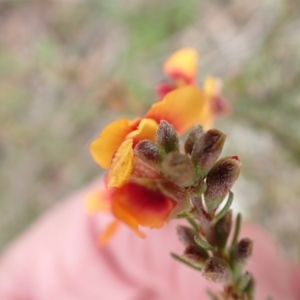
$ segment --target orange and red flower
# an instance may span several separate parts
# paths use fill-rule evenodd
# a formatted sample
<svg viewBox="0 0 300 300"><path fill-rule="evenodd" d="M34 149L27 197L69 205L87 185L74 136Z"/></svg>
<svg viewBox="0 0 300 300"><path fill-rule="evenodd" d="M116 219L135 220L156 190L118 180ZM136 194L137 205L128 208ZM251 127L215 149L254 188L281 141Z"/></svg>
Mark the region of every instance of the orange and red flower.
<svg viewBox="0 0 300 300"><path fill-rule="evenodd" d="M108 187L120 187L129 180L131 174L133 169L133 147L140 141L145 139L154 141L156 136L156 132L158 125L161 120L165 120L174 126L174 127L180 135L196 123L208 122L209 118L206 98L200 90L194 86L187 86L168 93L163 100L152 105L149 111L145 114L144 118L138 118L132 121L125 119L118 120L113 122L103 129L98 138L93 141L90 146L91 153L95 161L102 167L108 169Z"/></svg>
<svg viewBox="0 0 300 300"><path fill-rule="evenodd" d="M128 182L118 188L102 189L90 194L87 200L87 209L89 212L102 211L110 211L114 215L116 219L112 221L101 235L99 240L100 244L105 244L114 233L117 228L120 221L127 225L140 237L144 238L146 236L139 230L139 225L152 228L161 228L169 217L177 202L171 198L164 195L155 183L148 183L144 185L133 182Z"/></svg>
<svg viewBox="0 0 300 300"><path fill-rule="evenodd" d="M169 79L168 81L160 83L157 87L157 92L162 99L167 94L172 91L187 85L192 85L197 86L196 80L197 72L198 52L193 48L182 48L168 58L163 67L164 72ZM207 128L212 127L212 121L215 115L227 112L229 109L229 105L225 99L221 95L222 82L218 77L209 76L204 79L203 92L207 99L210 105L206 107L207 111L206 114L207 118L202 125Z"/></svg>
<svg viewBox="0 0 300 300"><path fill-rule="evenodd" d="M164 120L171 124L180 135L197 123L201 123L205 128L210 127L216 111L214 107L215 99L222 99L220 95L220 82L215 78L209 77L204 80L204 93L195 85L198 55L195 49L185 48L172 55L164 66L164 71L171 81L161 86L159 91L163 99L152 106L143 118L139 117L131 121L125 118L113 122L104 128L98 137L90 144L90 150L93 158L101 167L108 169L107 184L107 189L101 189L89 195L86 203L89 212L104 211L109 211L117 218L112 221L101 236L100 243L105 243L113 234L121 221L126 224L141 237L145 235L140 231L139 226L159 228L170 218L183 210L186 204L186 197L185 190L180 188L160 177L159 172L154 175L153 170L149 173L134 155L133 149L140 141L145 140L155 141L157 129L160 121ZM147 176L140 175L147 173ZM140 178L144 178L141 183Z"/></svg>
<svg viewBox="0 0 300 300"><path fill-rule="evenodd" d="M184 48L177 51L171 55L165 63L163 67L163 71L169 78L173 79L175 84L176 88L181 87L185 85L191 84L195 84L197 72L198 52L193 48Z"/></svg>

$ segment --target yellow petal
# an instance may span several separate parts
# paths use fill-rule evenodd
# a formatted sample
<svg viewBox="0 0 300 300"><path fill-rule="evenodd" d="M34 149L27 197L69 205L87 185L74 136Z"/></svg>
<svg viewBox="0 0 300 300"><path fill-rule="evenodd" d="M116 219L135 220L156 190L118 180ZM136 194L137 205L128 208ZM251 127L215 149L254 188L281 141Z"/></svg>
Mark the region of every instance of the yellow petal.
<svg viewBox="0 0 300 300"><path fill-rule="evenodd" d="M133 169L133 148L132 150L133 140L131 139L124 141L121 145L117 150L112 160L112 162L109 169L108 178L108 186L109 188L114 187L119 187L123 185L129 179Z"/></svg>
<svg viewBox="0 0 300 300"><path fill-rule="evenodd" d="M101 167L106 168L110 166L112 158L115 152L125 139L127 135L131 130L129 124L129 120L125 119L121 119L113 122L104 128L97 139L92 142L90 146L90 151L94 159Z"/></svg>
<svg viewBox="0 0 300 300"><path fill-rule="evenodd" d="M98 241L99 245L103 246L103 245L107 244L112 237L115 233L119 225L119 221L118 220L114 220L107 226L103 232L99 237Z"/></svg>
<svg viewBox="0 0 300 300"><path fill-rule="evenodd" d="M214 115L211 104L208 98L203 107L202 114L199 120L201 120L202 121L198 121L201 123L205 130L207 130L213 127Z"/></svg>
<svg viewBox="0 0 300 300"><path fill-rule="evenodd" d="M110 124L103 129L98 138L91 143L90 147L90 151L95 161L102 167L107 169L110 166L113 155L125 139L128 134L132 131L136 129L141 119L137 119L132 122L126 119L121 119L116 121L115 121Z"/></svg>
<svg viewBox="0 0 300 300"><path fill-rule="evenodd" d="M180 74L184 77L188 79L192 80L195 78L197 70L197 63L198 55L197 51L193 48L184 48L179 50L169 57L169 58L165 63L163 67L164 71L168 76L172 77L177 74L180 75Z"/></svg>
<svg viewBox="0 0 300 300"><path fill-rule="evenodd" d="M130 139L130 138L134 139L134 144L133 146L140 141L145 139L150 140L154 140L156 136L156 133L158 125L156 121L152 119L147 118L143 118L145 119L142 119L137 129L133 131L127 135L126 139Z"/></svg>
<svg viewBox="0 0 300 300"><path fill-rule="evenodd" d="M102 190L97 190L92 192L86 197L85 202L85 208L88 213L92 213L98 211L109 211L111 208L111 204L107 190L101 189Z"/></svg>
<svg viewBox="0 0 300 300"><path fill-rule="evenodd" d="M197 87L193 86L186 86L175 90L167 94L160 102L153 104L149 111L147 113L145 117L155 119L159 124L160 120L165 120L174 126L178 133L182 133L191 127L196 123L205 123L212 117L209 113L209 102L207 98Z"/></svg>
<svg viewBox="0 0 300 300"><path fill-rule="evenodd" d="M220 95L222 86L222 82L219 78L211 76L207 76L204 80L204 84L203 87L205 95L210 98L217 95Z"/></svg>

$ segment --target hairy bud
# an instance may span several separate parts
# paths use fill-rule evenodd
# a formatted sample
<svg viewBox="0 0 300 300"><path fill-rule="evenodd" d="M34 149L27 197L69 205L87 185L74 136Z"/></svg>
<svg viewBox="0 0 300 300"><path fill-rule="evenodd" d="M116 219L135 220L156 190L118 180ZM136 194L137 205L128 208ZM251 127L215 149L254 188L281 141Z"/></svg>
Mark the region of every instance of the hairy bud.
<svg viewBox="0 0 300 300"><path fill-rule="evenodd" d="M184 246L188 246L192 244L196 244L194 240L194 237L196 233L194 229L192 228L180 225L179 225L175 228L177 229L177 233L179 240Z"/></svg>
<svg viewBox="0 0 300 300"><path fill-rule="evenodd" d="M149 165L155 168L160 165L163 160L164 156L166 155L163 149L159 146L153 142L148 140L142 140L135 146L134 150L134 154L139 158Z"/></svg>
<svg viewBox="0 0 300 300"><path fill-rule="evenodd" d="M189 157L185 155L178 152L172 152L167 155L163 161L161 166L161 170L166 178L171 181L177 185L181 187L185 187L193 185L195 178L195 174L194 167Z"/></svg>
<svg viewBox="0 0 300 300"><path fill-rule="evenodd" d="M204 133L203 128L200 124L198 124L194 126L190 132L185 142L184 149L185 149L185 153L190 154L191 154L195 143L203 134Z"/></svg>
<svg viewBox="0 0 300 300"><path fill-rule="evenodd" d="M253 242L251 239L247 238L243 238L237 243L233 250L233 251L232 255L235 260L241 263L245 263L250 256L252 255L253 249Z"/></svg>
<svg viewBox="0 0 300 300"><path fill-rule="evenodd" d="M208 280L212 281L216 283L223 283L223 284L228 282L231 276L231 270L229 264L223 259L219 257L210 257L206 262L203 268L203 276Z"/></svg>
<svg viewBox="0 0 300 300"><path fill-rule="evenodd" d="M204 194L206 206L209 214L211 214L216 210L228 193L237 179L240 172L241 164L236 156L228 156L219 160L210 171L207 176L206 180L207 188Z"/></svg>
<svg viewBox="0 0 300 300"><path fill-rule="evenodd" d="M222 151L225 142L226 136L220 131L215 129L211 129L206 132L195 142L191 155L192 161L196 167L197 173L197 178L199 179L203 178L207 174L219 157Z"/></svg>
<svg viewBox="0 0 300 300"><path fill-rule="evenodd" d="M173 126L166 121L162 120L159 125L157 131L156 136L157 142L164 150L167 153L175 151L179 151L179 138L177 133Z"/></svg>
<svg viewBox="0 0 300 300"><path fill-rule="evenodd" d="M183 257L192 263L201 264L203 264L206 260L208 257L208 253L203 249L198 246L198 245L193 244L186 247L183 254Z"/></svg>

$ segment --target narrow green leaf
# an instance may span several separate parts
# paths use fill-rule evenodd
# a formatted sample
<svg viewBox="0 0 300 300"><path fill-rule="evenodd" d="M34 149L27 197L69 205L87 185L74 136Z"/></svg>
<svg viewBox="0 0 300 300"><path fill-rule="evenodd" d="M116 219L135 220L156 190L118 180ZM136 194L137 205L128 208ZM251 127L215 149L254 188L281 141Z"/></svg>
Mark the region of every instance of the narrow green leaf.
<svg viewBox="0 0 300 300"><path fill-rule="evenodd" d="M232 203L233 201L234 195L230 190L229 195L227 201L225 205L221 211L217 214L214 220L216 222L220 220L228 211L229 210Z"/></svg>
<svg viewBox="0 0 300 300"><path fill-rule="evenodd" d="M241 225L242 217L241 213L239 213L236 218L235 227L235 229L231 245L231 248L233 248L237 243L238 238L240 230Z"/></svg>
<svg viewBox="0 0 300 300"><path fill-rule="evenodd" d="M177 215L176 218L177 219L184 219L188 217L188 214L186 213L181 213Z"/></svg>
<svg viewBox="0 0 300 300"><path fill-rule="evenodd" d="M201 268L190 263L184 259L180 256L174 253L170 253L173 258L186 265L190 267L199 271L203 270Z"/></svg>
<svg viewBox="0 0 300 300"><path fill-rule="evenodd" d="M202 239L199 235L195 235L194 238L195 242L201 247L206 250L216 251L216 248L211 245L206 241Z"/></svg>
<svg viewBox="0 0 300 300"><path fill-rule="evenodd" d="M199 226L195 220L191 218L186 218L186 219L195 230L195 232L198 232L199 230Z"/></svg>

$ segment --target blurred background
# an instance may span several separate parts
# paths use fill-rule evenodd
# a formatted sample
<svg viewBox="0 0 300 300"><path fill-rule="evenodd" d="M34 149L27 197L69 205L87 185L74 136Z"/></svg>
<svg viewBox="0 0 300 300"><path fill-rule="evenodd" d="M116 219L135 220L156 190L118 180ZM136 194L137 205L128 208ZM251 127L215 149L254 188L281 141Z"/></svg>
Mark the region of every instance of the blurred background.
<svg viewBox="0 0 300 300"><path fill-rule="evenodd" d="M92 160L88 151L89 143L109 121L125 116L130 118L143 114L156 99L155 85L163 79L162 64L170 54L182 47L192 46L199 50L200 54L198 83L201 83L205 75L220 76L224 82L224 95L229 101L233 109L232 114L219 118L215 126L229 135L224 154L238 154L243 164L242 175L235 188L235 202L247 218L265 227L290 257L300 258L300 224L299 220L300 200L300 2L295 0L217 0L211 1L189 0L28 0L0 0L0 191L0 249L41 214L62 198L99 175L102 171Z"/></svg>

